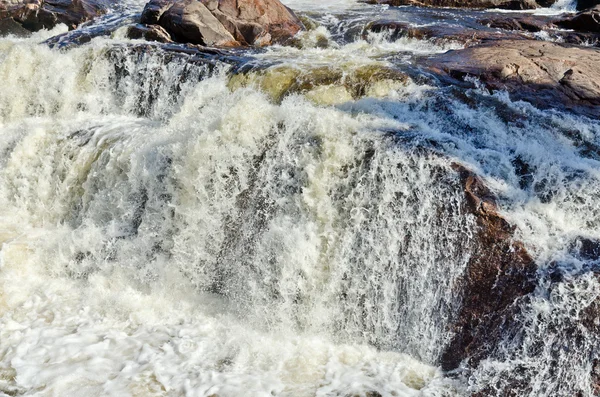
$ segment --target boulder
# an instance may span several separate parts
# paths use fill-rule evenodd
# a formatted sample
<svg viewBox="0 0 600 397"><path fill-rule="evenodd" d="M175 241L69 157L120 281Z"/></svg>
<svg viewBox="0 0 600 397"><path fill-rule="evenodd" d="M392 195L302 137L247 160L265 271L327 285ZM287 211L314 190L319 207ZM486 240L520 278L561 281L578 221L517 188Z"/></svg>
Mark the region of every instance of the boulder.
<svg viewBox="0 0 600 397"><path fill-rule="evenodd" d="M389 34L391 41L403 37L413 38L421 40L428 40L441 45L447 42L458 42L467 45L474 45L487 40L516 39L528 39L528 37L519 32L500 32L489 29L474 29L461 26L436 24L428 26L416 26L406 22L402 22L387 20L380 20L368 24L363 33L364 38L370 32L380 33L385 31Z"/></svg>
<svg viewBox="0 0 600 397"><path fill-rule="evenodd" d="M463 8L469 8L486 9L493 8L517 10L534 9L538 7L538 5L535 0L366 0L365 2L369 4L384 4L394 6L403 6L408 5L426 7L440 7Z"/></svg>
<svg viewBox="0 0 600 397"><path fill-rule="evenodd" d="M294 13L277 0L179 0L175 1L163 0L152 0L146 6L142 14L141 23L146 24L156 24L165 29L175 41L180 42L213 46L245 46L250 45L261 46L284 42L292 37L303 28L302 23Z"/></svg>
<svg viewBox="0 0 600 397"><path fill-rule="evenodd" d="M564 19L556 21L555 24L561 28L574 30L578 32L600 33L600 6L592 9L578 13L571 17Z"/></svg>
<svg viewBox="0 0 600 397"><path fill-rule="evenodd" d="M70 30L74 29L82 23L90 20L106 12L108 7L104 0L31 0L27 1L0 2L0 20L4 20L11 19L29 31L37 31L43 29L51 29L59 24L66 24Z"/></svg>
<svg viewBox="0 0 600 397"><path fill-rule="evenodd" d="M518 302L535 290L537 266L522 244L514 239L514 228L499 214L495 197L476 174L461 165L454 163L453 167L459 174L465 195L464 210L476 218L475 245L474 250L467 266L466 274L461 286L462 296L462 306L457 320L453 325L454 336L441 356L442 369L449 371L458 368L463 361L468 360L470 365L474 366L491 353L503 336L504 331L509 328L519 309Z"/></svg>
<svg viewBox="0 0 600 397"><path fill-rule="evenodd" d="M149 41L154 41L164 43L171 43L173 42L169 33L164 30L161 26L157 25L153 25L135 24L137 25L130 26L127 31L127 37L131 39L143 39Z"/></svg>
<svg viewBox="0 0 600 397"><path fill-rule="evenodd" d="M513 31L517 31L538 32L547 29L550 23L550 21L544 18L526 15L527 16L509 17L494 17L483 19L477 22L483 25L496 29L501 29Z"/></svg>
<svg viewBox="0 0 600 397"><path fill-rule="evenodd" d="M444 54L435 55L424 61L424 65L450 83L461 81L468 76L476 77L490 90L507 90L513 99L528 101L541 108L552 108L565 109L592 117L600 116L600 49L561 45L556 43L530 40L499 40L460 50L450 51Z"/></svg>
<svg viewBox="0 0 600 397"><path fill-rule="evenodd" d="M599 5L600 5L600 0L577 0L576 11L581 11L595 7Z"/></svg>

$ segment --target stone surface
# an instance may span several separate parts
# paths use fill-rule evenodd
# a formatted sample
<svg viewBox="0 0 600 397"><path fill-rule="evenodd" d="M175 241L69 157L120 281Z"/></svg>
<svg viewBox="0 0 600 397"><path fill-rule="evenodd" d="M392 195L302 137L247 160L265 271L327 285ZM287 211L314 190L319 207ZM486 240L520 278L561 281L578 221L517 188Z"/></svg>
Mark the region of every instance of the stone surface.
<svg viewBox="0 0 600 397"><path fill-rule="evenodd" d="M560 27L566 29L571 29L579 32L600 33L600 7L581 12L573 16L560 20L556 21L555 24Z"/></svg>
<svg viewBox="0 0 600 397"><path fill-rule="evenodd" d="M428 7L441 7L464 8L477 8L484 9L493 8L517 10L534 9L538 7L538 4L533 0L367 0L364 2L371 4L385 4L393 6L397 6L410 5Z"/></svg>
<svg viewBox="0 0 600 397"><path fill-rule="evenodd" d="M566 109L593 117L600 116L600 49L569 46L548 42L529 40L501 40L489 42L474 47L449 52L431 57L423 62L429 69L442 77L449 77L450 81L462 80L468 76L477 77L490 90L507 90L513 99L526 100L541 108L551 108Z"/></svg>
<svg viewBox="0 0 600 397"><path fill-rule="evenodd" d="M146 5L140 21L145 24L157 24L163 27L175 41L195 44L221 46L243 46L250 45L261 46L284 42L292 37L303 28L302 23L294 13L277 0L184 0L180 1L152 0Z"/></svg>
<svg viewBox="0 0 600 397"><path fill-rule="evenodd" d="M600 0L578 0L577 3L576 7L577 11L581 11L592 8L596 6L600 5Z"/></svg>
<svg viewBox="0 0 600 397"><path fill-rule="evenodd" d="M519 32L503 32L491 30L466 28L461 26L449 25L414 26L406 22L400 22L394 21L383 20L376 21L368 25L364 33L366 38L366 33L370 31L375 33L384 32L388 32L390 36L390 40L397 40L398 38L405 37L431 41L437 44L442 44L449 41L462 43L468 46L478 44L484 41L507 39L529 39L529 37Z"/></svg>
<svg viewBox="0 0 600 397"><path fill-rule="evenodd" d="M43 29L51 29L57 25L62 23L67 25L70 30L74 29L82 23L90 20L106 12L107 8L107 4L106 0L30 0L32 1L0 2L0 20L9 19L13 20L29 31L37 31Z"/></svg>
<svg viewBox="0 0 600 397"><path fill-rule="evenodd" d="M550 24L549 18L543 18L531 16L521 16L517 17L493 17L480 20L479 23L492 28L508 30L518 30L530 32L538 32L548 28Z"/></svg>
<svg viewBox="0 0 600 397"><path fill-rule="evenodd" d="M474 215L476 220L475 248L467 267L466 275L461 288L463 299L462 307L458 319L453 325L455 335L441 357L442 368L447 371L457 369L463 360L468 360L470 365L475 365L491 353L497 342L501 340L504 328L509 326L518 311L518 301L534 291L535 285L536 264L521 243L513 240L514 229L498 212L495 196L488 189L480 178L462 165L453 164L453 168L459 173L465 195L464 212Z"/></svg>
<svg viewBox="0 0 600 397"><path fill-rule="evenodd" d="M154 41L164 43L171 43L173 42L169 33L164 30L161 26L157 25L153 25L135 24L137 25L130 26L127 31L127 37L131 39L143 39L149 41Z"/></svg>

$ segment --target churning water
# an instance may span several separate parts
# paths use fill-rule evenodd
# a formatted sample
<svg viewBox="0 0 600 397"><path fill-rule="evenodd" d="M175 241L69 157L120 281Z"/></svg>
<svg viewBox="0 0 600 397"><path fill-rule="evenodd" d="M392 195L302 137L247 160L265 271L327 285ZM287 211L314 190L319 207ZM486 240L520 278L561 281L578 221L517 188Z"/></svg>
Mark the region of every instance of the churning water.
<svg viewBox="0 0 600 397"><path fill-rule="evenodd" d="M53 50L38 42L54 33L43 33L27 39L0 38L0 396L463 396L490 386L500 396L510 386L524 396L592 395L592 367L598 355L596 336L576 321L600 294L600 285L592 271L598 260L580 254L581 239L600 239L600 122L555 111L541 111L503 95L436 87L429 78L380 79L356 89L353 78L366 68L409 70L415 55L445 51L459 44L353 35L352 28L387 10L340 0L325 6L323 2L300 0L288 4L310 14L322 26L303 35L297 48L276 47L250 55L245 72L218 60L205 61L121 38L120 32L68 50ZM492 356L477 366L445 376L438 367L438 359L452 336L450 326L462 304L457 287L471 255L475 219L463 211L463 189L451 166L456 161L479 173L500 198L502 213L513 225L540 267L537 291L523 304L521 328L507 334ZM295 90L284 89L291 76L325 81ZM129 3L124 11L139 10L144 4Z"/></svg>

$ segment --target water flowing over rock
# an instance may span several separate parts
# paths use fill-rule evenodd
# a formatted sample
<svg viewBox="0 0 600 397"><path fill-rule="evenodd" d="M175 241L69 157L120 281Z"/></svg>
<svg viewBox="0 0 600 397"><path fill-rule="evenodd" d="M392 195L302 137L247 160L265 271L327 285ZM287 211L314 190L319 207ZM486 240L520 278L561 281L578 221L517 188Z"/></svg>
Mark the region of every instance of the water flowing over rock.
<svg viewBox="0 0 600 397"><path fill-rule="evenodd" d="M142 14L141 23L149 25L157 24L164 28L174 39L180 42L205 45L228 46L244 46L248 45L261 46L283 42L289 39L303 28L302 24L292 11L277 0L185 0L181 1L153 0L146 5Z"/></svg>
<svg viewBox="0 0 600 397"><path fill-rule="evenodd" d="M7 19L16 21L29 31L37 31L43 29L50 29L59 24L66 24L69 29L74 29L82 23L90 20L104 13L107 8L107 2L104 0L35 0L31 1L5 1L0 3L0 24Z"/></svg>
<svg viewBox="0 0 600 397"><path fill-rule="evenodd" d="M463 361L468 360L470 365L475 366L494 351L506 332L515 327L515 318L519 310L518 301L534 291L536 280L537 265L520 242L513 240L514 228L499 214L496 199L480 178L463 166L454 164L464 186L466 212L475 215L477 222L475 250L469 261L464 282L461 286L462 304L458 321L453 324L455 335L441 357L442 367L446 370L455 370Z"/></svg>
<svg viewBox="0 0 600 397"><path fill-rule="evenodd" d="M393 6L402 6L407 5L427 7L442 7L465 8L494 8L516 10L535 9L540 5L534 0L466 0L468 1L460 0L368 0L365 2L372 4L385 4Z"/></svg>
<svg viewBox="0 0 600 397"><path fill-rule="evenodd" d="M600 50L588 48L570 47L547 42L518 40L503 40L490 42L474 47L450 52L430 58L428 62L432 70L459 79L469 76L477 78L491 90L506 90L516 99L527 100L543 108L554 107L559 108L566 107L575 111L597 117L600 113Z"/></svg>
<svg viewBox="0 0 600 397"><path fill-rule="evenodd" d="M284 5L271 1L114 0L104 15L69 31L63 28L32 33L11 17L0 22L0 100L0 396L112 396L445 397L595 397L600 391L600 130L598 93L599 51L585 41L598 33L559 28L556 23L595 13L572 14L574 3L556 2L551 8L524 12L470 10L465 7L526 7L519 2L433 1L427 8L375 6L352 0L283 0L297 12L306 30ZM532 6L549 6L553 1L539 1Z"/></svg>

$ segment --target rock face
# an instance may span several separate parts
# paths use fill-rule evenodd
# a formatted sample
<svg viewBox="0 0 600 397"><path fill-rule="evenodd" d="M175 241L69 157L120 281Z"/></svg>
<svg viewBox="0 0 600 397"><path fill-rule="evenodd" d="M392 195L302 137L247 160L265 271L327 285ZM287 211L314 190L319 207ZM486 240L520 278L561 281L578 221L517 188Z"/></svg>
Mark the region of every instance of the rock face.
<svg viewBox="0 0 600 397"><path fill-rule="evenodd" d="M107 3L103 0L99 1L95 0L31 0L27 1L16 1L10 2L4 1L0 2L0 22L5 25L11 19L29 31L37 31L43 29L50 29L61 23L66 24L70 30L75 29L78 25L104 13L107 9Z"/></svg>
<svg viewBox="0 0 600 397"><path fill-rule="evenodd" d="M164 43L171 43L172 41L170 36L161 26L157 25L151 25L135 24L137 25L130 26L127 31L127 37L131 39L144 39L148 41L154 41Z"/></svg>
<svg viewBox="0 0 600 397"><path fill-rule="evenodd" d="M534 9L540 5L534 0L366 0L365 2L369 4L385 4L393 6L400 6L409 5L427 7L441 7L464 8L475 8L486 9L493 8L517 10Z"/></svg>
<svg viewBox="0 0 600 397"><path fill-rule="evenodd" d="M593 117L600 116L600 50L592 48L570 47L554 43L529 40L500 40L485 43L478 46L434 56L424 62L430 69L443 77L449 77L451 81L461 80L468 76L478 77L489 90L507 90L513 99L526 100L541 108L553 108L566 109Z"/></svg>
<svg viewBox="0 0 600 397"><path fill-rule="evenodd" d="M596 6L600 5L600 0L578 0L577 3L576 7L577 11L581 11L592 8Z"/></svg>
<svg viewBox="0 0 600 397"><path fill-rule="evenodd" d="M513 241L514 228L503 218L499 215L495 198L479 177L461 165L454 164L453 168L459 173L465 194L465 211L475 216L477 225L475 250L468 264L466 276L462 286L463 300L461 311L457 322L453 326L455 335L440 359L443 370L452 370L458 367L463 360L469 360L470 365L475 365L482 359L489 355L518 311L517 302L534 291L537 266L521 243Z"/></svg>
<svg viewBox="0 0 600 397"><path fill-rule="evenodd" d="M304 27L293 12L277 0L184 0L180 1L164 0L152 0L146 6L142 14L141 23L148 25L158 25L165 29L175 41L196 44L215 46L241 46L252 45L261 46L283 42L292 37Z"/></svg>
<svg viewBox="0 0 600 397"><path fill-rule="evenodd" d="M523 17L502 17L488 18L480 20L479 23L492 28L508 30L517 30L531 32L538 32L543 30L549 26L549 22L542 19L530 16L525 16Z"/></svg>
<svg viewBox="0 0 600 397"><path fill-rule="evenodd" d="M581 32L596 33L600 33L600 5L598 7L585 11L579 13L574 16L561 20L555 22L556 25L562 28L566 29L570 29Z"/></svg>

